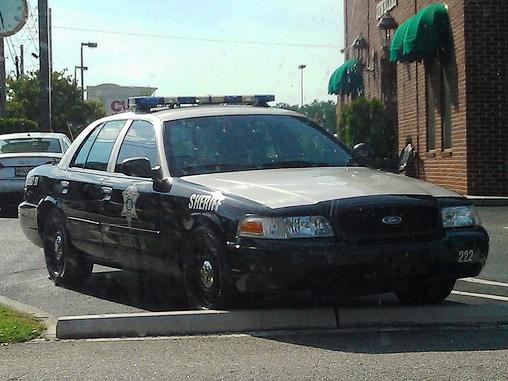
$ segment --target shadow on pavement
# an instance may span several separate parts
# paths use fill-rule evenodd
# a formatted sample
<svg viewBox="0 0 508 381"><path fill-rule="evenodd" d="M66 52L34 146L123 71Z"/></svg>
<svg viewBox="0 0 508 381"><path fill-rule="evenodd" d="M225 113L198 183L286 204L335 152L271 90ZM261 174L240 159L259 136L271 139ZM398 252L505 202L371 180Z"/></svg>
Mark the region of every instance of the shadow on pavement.
<svg viewBox="0 0 508 381"><path fill-rule="evenodd" d="M182 284L169 278L159 277L145 273L123 270L109 270L94 272L89 280L83 286L71 288L74 291L107 301L124 305L146 311L157 312L185 310L189 309ZM267 308L271 309L288 308L332 308L337 306L344 307L373 307L394 306L401 305L394 295L390 293L360 297L355 297L348 294L315 292L294 292L285 294L269 295L245 295L239 308ZM452 304L453 302L448 301L444 303Z"/></svg>
<svg viewBox="0 0 508 381"><path fill-rule="evenodd" d="M176 284L170 280L155 277L147 274L134 272L123 270L114 270L110 271L94 272L91 277L83 286L71 288L75 291L104 300L129 306L143 310L155 312L181 310L188 309L184 296L183 290Z"/></svg>
<svg viewBox="0 0 508 381"><path fill-rule="evenodd" d="M274 336L255 336L265 339L297 345L324 349L333 351L342 352L372 354L381 354L421 352L455 352L470 351L503 350L508 349L508 329L499 327L490 329L469 327L462 329L448 329L430 328L399 331L357 332L325 334Z"/></svg>

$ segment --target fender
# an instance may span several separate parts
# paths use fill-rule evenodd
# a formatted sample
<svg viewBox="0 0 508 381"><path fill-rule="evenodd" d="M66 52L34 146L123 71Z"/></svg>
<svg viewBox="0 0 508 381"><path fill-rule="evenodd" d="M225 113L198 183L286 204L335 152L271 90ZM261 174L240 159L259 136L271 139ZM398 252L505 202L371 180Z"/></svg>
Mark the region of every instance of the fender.
<svg viewBox="0 0 508 381"><path fill-rule="evenodd" d="M42 237L45 221L49 211L53 208L55 208L62 211L61 204L57 199L49 195L44 198L40 200L39 204L37 206L37 224L39 233Z"/></svg>

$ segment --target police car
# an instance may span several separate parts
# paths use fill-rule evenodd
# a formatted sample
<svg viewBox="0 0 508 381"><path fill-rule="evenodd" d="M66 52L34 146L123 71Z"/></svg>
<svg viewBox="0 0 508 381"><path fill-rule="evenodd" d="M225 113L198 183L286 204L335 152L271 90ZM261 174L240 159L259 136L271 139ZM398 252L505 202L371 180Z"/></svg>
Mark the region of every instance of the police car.
<svg viewBox="0 0 508 381"><path fill-rule="evenodd" d="M184 285L189 304L194 308L227 308L260 293L277 293L285 291L338 291L361 294L393 291L403 303L438 303L450 294L457 278L477 276L485 265L488 252L488 237L471 202L451 191L419 180L362 167L354 153L319 126L298 113L267 106L274 96L227 96L223 97L141 97L128 100L133 111L104 118L93 123L82 132L58 164L38 167L30 172L26 181L25 200L19 207L21 227L28 238L43 249L50 278L57 284L68 285L78 284L89 278L94 264L144 271L179 278Z"/></svg>

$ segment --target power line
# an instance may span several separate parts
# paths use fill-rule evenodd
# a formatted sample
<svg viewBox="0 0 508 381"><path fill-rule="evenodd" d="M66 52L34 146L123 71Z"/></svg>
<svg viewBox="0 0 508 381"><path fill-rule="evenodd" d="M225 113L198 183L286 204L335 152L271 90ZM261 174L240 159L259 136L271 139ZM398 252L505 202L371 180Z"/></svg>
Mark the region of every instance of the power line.
<svg viewBox="0 0 508 381"><path fill-rule="evenodd" d="M196 38L172 35L152 34L128 32L124 32L108 30L92 29L62 26L53 25L53 29L58 29L70 31L89 32L136 37L144 37L165 39L200 42L217 43L243 44L252 45L277 46L316 48L339 49L339 45L325 44L288 43L272 42L248 40L217 39L209 38Z"/></svg>

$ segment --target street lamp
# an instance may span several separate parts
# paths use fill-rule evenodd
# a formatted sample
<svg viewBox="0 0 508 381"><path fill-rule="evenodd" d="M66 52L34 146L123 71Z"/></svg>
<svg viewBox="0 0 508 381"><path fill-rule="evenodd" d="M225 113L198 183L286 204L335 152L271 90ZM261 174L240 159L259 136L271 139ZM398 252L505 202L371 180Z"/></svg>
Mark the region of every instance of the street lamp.
<svg viewBox="0 0 508 381"><path fill-rule="evenodd" d="M81 64L80 68L81 72L81 93L83 100L84 98L84 72L85 68L83 62L83 47L86 46L90 48L97 48L98 44L95 42L88 42L86 43L82 42L81 45Z"/></svg>
<svg viewBox="0 0 508 381"><path fill-rule="evenodd" d="M304 64L300 64L298 67L298 68L301 72L300 91L300 107L303 107L304 101L304 70L306 67L306 65Z"/></svg>
<svg viewBox="0 0 508 381"><path fill-rule="evenodd" d="M74 73L74 83L76 86L78 82L77 79L77 70L82 68L81 67L82 66L75 66ZM83 66L83 70L86 71L88 70L88 68L86 65L84 68Z"/></svg>

